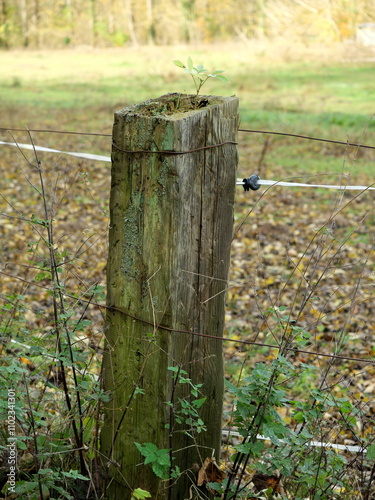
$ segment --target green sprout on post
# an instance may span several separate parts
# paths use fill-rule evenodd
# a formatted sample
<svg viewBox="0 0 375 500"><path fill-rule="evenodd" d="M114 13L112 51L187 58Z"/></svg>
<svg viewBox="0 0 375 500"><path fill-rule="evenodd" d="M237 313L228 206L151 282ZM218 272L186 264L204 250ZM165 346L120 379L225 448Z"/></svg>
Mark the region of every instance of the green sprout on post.
<svg viewBox="0 0 375 500"><path fill-rule="evenodd" d="M188 57L186 65L177 59L173 61L176 66L184 69L185 73L190 74L193 80L196 90L196 97L198 97L200 90L207 80L211 78L216 78L223 82L229 83L229 80L221 74L225 71L217 70L209 74L207 69L205 69L203 65L198 65L194 67L191 57Z"/></svg>

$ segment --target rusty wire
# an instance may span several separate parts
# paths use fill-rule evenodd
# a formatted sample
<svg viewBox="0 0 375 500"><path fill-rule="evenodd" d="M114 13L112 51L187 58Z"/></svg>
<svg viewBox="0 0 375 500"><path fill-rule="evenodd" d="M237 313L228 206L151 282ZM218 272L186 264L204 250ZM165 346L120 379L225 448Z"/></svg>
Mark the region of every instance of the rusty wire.
<svg viewBox="0 0 375 500"><path fill-rule="evenodd" d="M362 148L375 149L375 146L374 146L346 141L340 141L309 136L284 132L280 132L246 129L238 129L239 132L250 133L274 135L289 137L300 139L322 142L355 147ZM14 128L0 127L0 131L34 132L39 133L47 133L66 134L79 135L94 136L111 137L112 134L97 133L89 132L83 132L65 131L41 129ZM168 151L158 151L161 152L171 154L185 154L181 153ZM155 152L153 151L135 151L138 152ZM237 144L235 142L229 141L229 143ZM217 144L210 147L218 146ZM133 151L125 151L129 153Z"/></svg>
<svg viewBox="0 0 375 500"><path fill-rule="evenodd" d="M235 339L186 330L177 329L163 324L156 324L153 322L136 316L129 313L123 309L113 306L109 306L86 299L65 293L64 295L67 297L98 308L107 310L117 312L153 328L159 330L167 331L171 333L178 333L214 339L226 342L231 342L248 345L253 345L278 349L282 349L281 345L265 343L247 340ZM283 347L284 349L295 352L296 354L301 353L313 356L352 361L362 363L375 364L375 360L360 358L345 356L334 354L328 354L300 349L295 347ZM50 289L47 287L8 273L0 270L0 274L23 282L27 284L46 290Z"/></svg>
<svg viewBox="0 0 375 500"><path fill-rule="evenodd" d="M80 298L81 302L89 303L93 306L118 312L137 321L155 328L173 333L181 333L210 338L222 341L233 342L241 344L262 346L271 348L280 349L280 345L269 344L246 340L234 339L184 330L175 329L165 325L160 324L156 325L152 322L132 315L124 310L113 306L108 306L90 301ZM266 134L284 136L308 140L317 141L336 144L361 148L375 149L375 146L366 145L364 144L339 141L288 133L256 130L244 129L239 129L238 132ZM157 150L124 150L118 147L112 142L113 147L121 152L128 154L157 154L180 155L214 148L229 144L237 145L238 143L234 141L226 141L219 143L185 151ZM344 356L333 354L327 354L289 347L288 350L313 356L352 361L363 363L375 364L374 360ZM111 134L65 131L39 129L5 128L0 126L0 131L34 132L96 136L111 137ZM22 278L0 271L1 274L47 290L49 288L31 282ZM77 299L77 298L66 294L67 297Z"/></svg>
<svg viewBox="0 0 375 500"><path fill-rule="evenodd" d="M112 146L117 150L124 153L129 154L155 154L178 155L182 155L190 153L214 148L229 144L237 145L238 143L234 141L226 141L212 145L203 146L198 148L184 151L162 150L125 150L120 148L112 141Z"/></svg>

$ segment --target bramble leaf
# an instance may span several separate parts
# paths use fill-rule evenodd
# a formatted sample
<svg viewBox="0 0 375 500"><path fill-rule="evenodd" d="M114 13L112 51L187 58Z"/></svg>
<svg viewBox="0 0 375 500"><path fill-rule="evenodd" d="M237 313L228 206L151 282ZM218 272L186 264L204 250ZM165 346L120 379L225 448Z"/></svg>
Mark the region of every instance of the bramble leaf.
<svg viewBox="0 0 375 500"><path fill-rule="evenodd" d="M374 460L375 458L375 444L371 444L367 449L367 459L372 460Z"/></svg>
<svg viewBox="0 0 375 500"><path fill-rule="evenodd" d="M146 498L150 498L151 496L151 494L147 491L140 488L136 488L132 493L132 497L136 498L138 500L143 500Z"/></svg>

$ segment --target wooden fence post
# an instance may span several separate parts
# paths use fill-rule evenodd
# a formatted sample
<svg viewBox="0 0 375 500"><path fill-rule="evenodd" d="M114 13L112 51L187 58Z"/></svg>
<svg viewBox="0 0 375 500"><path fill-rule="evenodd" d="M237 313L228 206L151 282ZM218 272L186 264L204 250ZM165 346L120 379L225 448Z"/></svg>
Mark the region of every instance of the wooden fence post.
<svg viewBox="0 0 375 500"><path fill-rule="evenodd" d="M200 96L192 109L193 96L170 94L121 110L115 114L113 133L109 247L107 274L107 303L114 308L107 315L106 344L103 365L104 389L111 393L111 401L106 404L104 424L101 435L101 453L105 456L103 473L105 477L106 498L113 500L130 499L132 490L139 488L149 491L154 499L184 500L190 497L189 488L196 480L197 471L206 457L214 455L219 459L222 419L223 377L222 342L214 337L222 337L224 323L225 301L233 227L233 213L237 160L238 98L232 97ZM154 474L150 465L140 465L144 460L134 442L155 444L159 449L169 449L173 467L178 466L182 475L178 481L163 481ZM187 423L178 423L179 399L196 399L204 397L208 399L198 411L208 430L197 433ZM185 371L193 384L202 384L198 398L191 395L191 386L187 383L176 384L176 373L167 369L172 366ZM208 337L193 335L185 332L197 332ZM195 435L193 439L183 431Z"/></svg>

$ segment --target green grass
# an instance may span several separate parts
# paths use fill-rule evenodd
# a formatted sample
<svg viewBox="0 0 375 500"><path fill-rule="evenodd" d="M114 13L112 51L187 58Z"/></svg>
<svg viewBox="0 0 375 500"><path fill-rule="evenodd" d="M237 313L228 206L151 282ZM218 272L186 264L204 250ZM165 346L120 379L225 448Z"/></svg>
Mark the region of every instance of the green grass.
<svg viewBox="0 0 375 500"><path fill-rule="evenodd" d="M316 136L334 140L369 143L373 141L375 122L371 114L371 104L375 99L375 90L372 84L373 68L370 63L321 63L304 61L288 63L281 60L265 62L264 56L258 60L242 47L223 46L197 50L180 47L151 47L89 51L69 51L5 52L1 54L4 71L0 77L1 109L2 114L1 127L50 128L110 133L114 110L170 92L194 92L190 78L173 65L173 60L190 54L197 63L204 63L208 69L223 69L231 84L209 81L203 89L203 93L226 95L237 94L240 100L241 128L268 130ZM283 177L297 174L331 172L336 176L344 170L363 178L371 177L374 154L372 150L361 150L359 154L346 151L345 147L288 138L271 137L271 146L267 152L268 174L274 172ZM241 161L240 172L247 173L249 168L246 153L247 146L251 148L253 158L258 159L265 139L262 135L239 134ZM42 138L46 145L62 143L54 137Z"/></svg>

